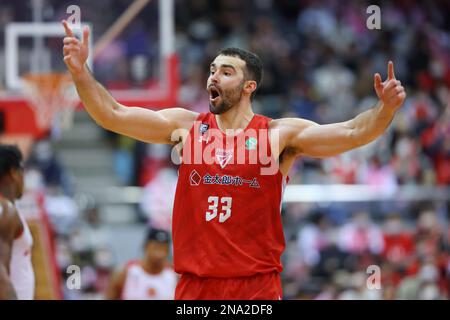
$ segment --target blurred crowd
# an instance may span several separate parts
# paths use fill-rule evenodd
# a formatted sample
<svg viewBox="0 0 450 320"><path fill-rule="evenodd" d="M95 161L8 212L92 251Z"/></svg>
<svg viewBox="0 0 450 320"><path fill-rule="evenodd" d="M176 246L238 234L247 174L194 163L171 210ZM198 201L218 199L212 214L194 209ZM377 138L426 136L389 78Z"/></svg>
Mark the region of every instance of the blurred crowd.
<svg viewBox="0 0 450 320"><path fill-rule="evenodd" d="M247 1L229 0L176 0L176 48L180 58L181 86L179 92L179 105L200 112L208 111L208 97L205 88L210 63L220 48L233 46L251 50L263 59L265 76L254 101L254 111L272 117L302 117L322 124L347 120L377 103L372 76L378 71L385 79L389 60L394 61L396 76L406 89L407 99L386 134L369 145L336 157L321 160L302 158L297 161L290 175L291 184L365 184L393 190L402 185L445 186L450 185L450 19L450 3L446 1L375 1L381 7L381 30L369 30L366 25L368 1L340 1L258 0ZM344 204L312 207L301 204L283 206L287 245L283 277L286 299L448 299L450 294L449 227L449 203L429 203L421 205L411 202L392 209L389 204L354 209ZM170 159L170 148L149 145L109 133L109 137L115 149L115 171L122 184L142 186L146 195L139 209L160 227L170 225L171 194L176 182L176 168ZM158 72L158 39L156 4L152 2L95 62L96 77L109 88L145 87ZM101 234L94 205L83 216L82 226L68 231L54 218L60 238L58 260L62 267L75 260L86 266L91 282L86 285L86 292L101 292L113 263L110 252L96 240ZM94 23L94 39L102 34L130 3L124 0L108 0L108 10L104 10L105 1L71 1L82 8L82 19ZM73 200L73 192L69 177L51 163L48 153L42 146L31 165L39 171L48 186L59 185L59 194ZM7 1L0 3L0 29L9 21L32 21L26 2ZM43 19L53 20L63 18L69 1L48 0ZM368 290L367 278L377 280L376 269L366 270L372 265L381 267L381 290ZM83 229L90 231L92 241L87 244ZM60 50L60 43L55 42L55 50Z"/></svg>
<svg viewBox="0 0 450 320"><path fill-rule="evenodd" d="M286 299L389 299L439 300L450 298L450 245L449 241L450 229L448 225L448 208L441 208L429 204L409 204L404 213L395 211L381 217L374 215L368 206L348 214L348 219L342 224L336 223L325 208L315 209L298 221L297 227L288 239L288 249L284 257L285 269L283 276Z"/></svg>

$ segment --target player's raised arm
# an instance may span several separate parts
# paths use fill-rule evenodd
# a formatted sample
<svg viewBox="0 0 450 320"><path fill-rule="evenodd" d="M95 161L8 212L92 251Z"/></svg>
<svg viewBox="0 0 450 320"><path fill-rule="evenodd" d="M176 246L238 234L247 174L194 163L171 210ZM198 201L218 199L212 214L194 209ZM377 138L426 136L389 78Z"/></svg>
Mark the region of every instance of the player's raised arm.
<svg viewBox="0 0 450 320"><path fill-rule="evenodd" d="M89 54L88 48L89 30L86 26L83 31L83 38L80 42L74 35L67 22L63 20L63 25L65 29L66 35L63 48L64 60L71 74L80 98L88 112L97 123L106 129L149 143L172 143L170 138L173 131L180 128L189 128L196 119L197 114L188 110L180 108L165 109L158 111L154 111L144 108L124 106L117 102L103 86L97 82L86 66L86 62Z"/></svg>
<svg viewBox="0 0 450 320"><path fill-rule="evenodd" d="M396 112L402 105L406 96L405 90L401 85L400 81L395 79L393 63L389 61L388 68L388 79L382 83L381 76L377 73L374 77L374 87L379 99L378 103L373 108L358 115L354 118L348 121L337 123L322 125L307 120L295 118L287 118L275 120L273 124L273 128L279 128L281 133L281 137L285 136L283 147L295 152L296 154L314 157L322 157L333 156L338 154L369 143L384 133L385 130L391 122Z"/></svg>

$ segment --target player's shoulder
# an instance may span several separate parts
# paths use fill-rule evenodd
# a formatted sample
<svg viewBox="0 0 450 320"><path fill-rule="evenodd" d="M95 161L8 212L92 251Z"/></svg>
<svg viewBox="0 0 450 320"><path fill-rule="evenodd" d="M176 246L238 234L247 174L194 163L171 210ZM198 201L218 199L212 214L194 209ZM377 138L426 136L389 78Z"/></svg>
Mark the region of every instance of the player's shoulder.
<svg viewBox="0 0 450 320"><path fill-rule="evenodd" d="M271 119L269 123L269 129L274 129L278 130L287 128L286 127L287 122L288 124L287 118L279 118L277 119Z"/></svg>
<svg viewBox="0 0 450 320"><path fill-rule="evenodd" d="M123 266L116 268L112 273L112 280L117 283L123 284L124 283L131 268L134 264L128 263Z"/></svg>
<svg viewBox="0 0 450 320"><path fill-rule="evenodd" d="M314 122L306 119L298 118L281 118L277 119L273 119L269 124L269 130L279 130L280 133L287 135L296 134L300 132L304 129L312 125L318 125Z"/></svg>
<svg viewBox="0 0 450 320"><path fill-rule="evenodd" d="M161 110L159 112L171 120L175 122L177 127L187 129L189 129L193 124L200 114L197 112L189 110L185 108L179 107L172 107L174 108L169 108Z"/></svg>
<svg viewBox="0 0 450 320"><path fill-rule="evenodd" d="M9 200L4 198L0 198L0 216L4 215L8 215L11 216L16 214L16 210L14 204L10 201Z"/></svg>
<svg viewBox="0 0 450 320"><path fill-rule="evenodd" d="M166 267L163 271L163 276L171 280L176 281L178 278L178 276L176 272L174 271L172 267Z"/></svg>
<svg viewBox="0 0 450 320"><path fill-rule="evenodd" d="M273 119L269 124L269 129L270 131L274 130L277 131L281 147L288 147L293 139L295 139L303 130L312 125L316 125L315 123L309 120L304 119L300 118L289 118L285 118Z"/></svg>
<svg viewBox="0 0 450 320"><path fill-rule="evenodd" d="M134 259L127 261L127 262L123 267L122 269L126 272L133 268L142 268L142 261L138 259Z"/></svg>
<svg viewBox="0 0 450 320"><path fill-rule="evenodd" d="M161 112L169 114L169 113L178 116L183 117L190 118L195 120L196 117L198 117L199 113L182 107L172 107L174 108L169 108L161 110Z"/></svg>
<svg viewBox="0 0 450 320"><path fill-rule="evenodd" d="M304 127L309 125L313 123L312 121L306 119L300 118L290 117L286 117L284 118L272 119L269 123L269 128L274 129L278 129L289 130L291 129Z"/></svg>

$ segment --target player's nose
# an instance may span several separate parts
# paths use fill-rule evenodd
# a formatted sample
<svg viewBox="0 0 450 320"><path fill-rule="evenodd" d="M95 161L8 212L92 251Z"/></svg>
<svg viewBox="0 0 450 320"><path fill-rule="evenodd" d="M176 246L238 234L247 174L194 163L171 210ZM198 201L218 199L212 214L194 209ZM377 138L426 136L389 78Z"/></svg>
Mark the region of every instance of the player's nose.
<svg viewBox="0 0 450 320"><path fill-rule="evenodd" d="M218 81L218 72L216 72L210 75L210 79L211 83L218 83L219 79Z"/></svg>

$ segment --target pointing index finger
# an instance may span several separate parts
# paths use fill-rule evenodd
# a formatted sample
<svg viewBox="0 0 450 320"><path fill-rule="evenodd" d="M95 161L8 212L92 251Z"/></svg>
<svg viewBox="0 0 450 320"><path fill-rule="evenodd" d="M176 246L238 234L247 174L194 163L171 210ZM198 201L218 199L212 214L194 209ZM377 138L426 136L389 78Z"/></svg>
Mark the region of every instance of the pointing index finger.
<svg viewBox="0 0 450 320"><path fill-rule="evenodd" d="M65 31L67 36L72 37L74 36L72 31L68 25L67 21L63 20L62 24L63 24Z"/></svg>
<svg viewBox="0 0 450 320"><path fill-rule="evenodd" d="M388 66L388 80L390 80L395 79L394 70L394 66L392 61L389 61Z"/></svg>
<svg viewBox="0 0 450 320"><path fill-rule="evenodd" d="M83 41L82 39L83 44L87 46L89 42L89 37L90 31L88 27L86 25L83 30Z"/></svg>

